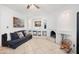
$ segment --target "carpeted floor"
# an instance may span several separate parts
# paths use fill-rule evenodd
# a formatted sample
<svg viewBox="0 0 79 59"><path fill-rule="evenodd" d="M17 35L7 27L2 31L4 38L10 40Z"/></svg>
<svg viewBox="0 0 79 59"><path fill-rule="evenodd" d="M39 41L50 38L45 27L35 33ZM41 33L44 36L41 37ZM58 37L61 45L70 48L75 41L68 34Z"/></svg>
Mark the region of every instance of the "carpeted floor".
<svg viewBox="0 0 79 59"><path fill-rule="evenodd" d="M32 39L18 47L19 48L13 49L5 47L1 47L0 50L0 54L64 54L66 53L62 50L61 50L59 45L55 43L53 38L43 37L33 37Z"/></svg>

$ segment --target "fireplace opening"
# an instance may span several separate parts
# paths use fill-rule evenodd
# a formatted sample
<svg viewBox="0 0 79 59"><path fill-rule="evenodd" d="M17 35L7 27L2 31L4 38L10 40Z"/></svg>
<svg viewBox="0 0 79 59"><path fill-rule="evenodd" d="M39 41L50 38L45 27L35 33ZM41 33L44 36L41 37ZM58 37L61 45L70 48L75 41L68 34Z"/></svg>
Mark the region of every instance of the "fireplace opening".
<svg viewBox="0 0 79 59"><path fill-rule="evenodd" d="M52 32L51 30L50 37L56 38L56 34L53 30Z"/></svg>

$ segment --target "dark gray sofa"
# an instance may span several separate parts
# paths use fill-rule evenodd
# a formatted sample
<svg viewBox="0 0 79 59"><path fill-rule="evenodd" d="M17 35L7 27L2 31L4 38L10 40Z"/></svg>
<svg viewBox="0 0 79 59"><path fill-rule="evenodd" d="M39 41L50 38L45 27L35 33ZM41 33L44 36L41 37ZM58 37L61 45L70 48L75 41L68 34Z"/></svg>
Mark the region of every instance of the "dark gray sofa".
<svg viewBox="0 0 79 59"><path fill-rule="evenodd" d="M21 30L23 31L19 31L12 33L10 33L11 39L12 40L7 41L7 47L15 49L22 44L26 42L32 38L32 35L30 34L25 35L24 31L26 30ZM21 38L18 38L20 37L16 34L19 32L23 32L21 33L25 36Z"/></svg>

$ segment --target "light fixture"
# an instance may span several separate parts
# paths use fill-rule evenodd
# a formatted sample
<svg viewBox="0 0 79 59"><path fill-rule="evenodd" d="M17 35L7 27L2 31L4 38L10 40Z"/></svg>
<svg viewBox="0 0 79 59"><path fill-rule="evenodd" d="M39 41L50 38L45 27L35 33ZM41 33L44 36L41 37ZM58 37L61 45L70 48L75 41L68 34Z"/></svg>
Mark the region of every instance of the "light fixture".
<svg viewBox="0 0 79 59"><path fill-rule="evenodd" d="M28 4L27 7L27 9L33 8L36 7L34 8L40 9L40 7L38 5L34 4Z"/></svg>

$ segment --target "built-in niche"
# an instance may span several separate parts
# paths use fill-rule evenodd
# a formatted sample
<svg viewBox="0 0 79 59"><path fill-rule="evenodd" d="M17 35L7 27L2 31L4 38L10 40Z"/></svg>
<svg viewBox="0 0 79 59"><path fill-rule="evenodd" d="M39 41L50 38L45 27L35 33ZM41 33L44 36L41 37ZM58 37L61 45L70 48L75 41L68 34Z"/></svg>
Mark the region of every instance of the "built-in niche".
<svg viewBox="0 0 79 59"><path fill-rule="evenodd" d="M41 31L38 31L38 36L41 36Z"/></svg>
<svg viewBox="0 0 79 59"><path fill-rule="evenodd" d="M47 31L42 31L42 36L47 36Z"/></svg>
<svg viewBox="0 0 79 59"><path fill-rule="evenodd" d="M33 36L37 36L37 31L33 31Z"/></svg>
<svg viewBox="0 0 79 59"><path fill-rule="evenodd" d="M47 29L47 20L45 19L43 19L43 28L46 29Z"/></svg>
<svg viewBox="0 0 79 59"><path fill-rule="evenodd" d="M35 18L37 19L33 19L33 28L36 29L41 29L42 27L42 18Z"/></svg>
<svg viewBox="0 0 79 59"><path fill-rule="evenodd" d="M37 19L33 19L32 23L33 21L33 28L36 29L47 29L47 23L46 19L42 18L35 18Z"/></svg>

